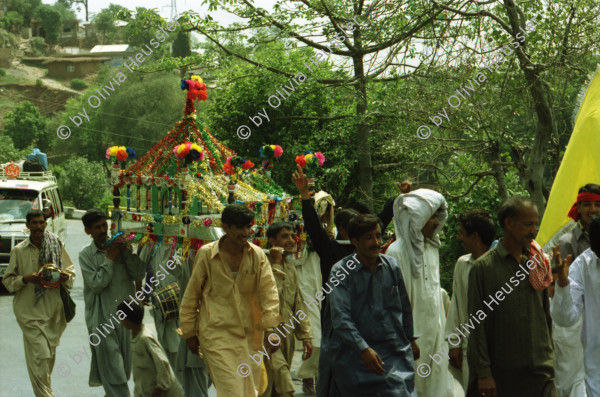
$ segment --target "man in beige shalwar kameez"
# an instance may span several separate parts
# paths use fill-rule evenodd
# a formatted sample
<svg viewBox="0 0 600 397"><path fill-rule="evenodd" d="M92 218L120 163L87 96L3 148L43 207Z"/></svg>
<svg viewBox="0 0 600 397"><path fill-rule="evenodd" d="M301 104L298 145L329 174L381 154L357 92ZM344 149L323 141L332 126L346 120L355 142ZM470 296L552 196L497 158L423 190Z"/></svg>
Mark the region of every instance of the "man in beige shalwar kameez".
<svg viewBox="0 0 600 397"><path fill-rule="evenodd" d="M312 330L311 321L307 314L309 311L304 302L304 298L299 286L298 277L293 264L288 261L288 254L295 249L294 230L291 224L283 222L277 222L270 225L266 233L268 240L272 247L267 257L272 267L279 295L279 302L280 312L283 321L278 328L279 334L284 336L280 344L280 349L272 354L272 358L265 363L268 377L268 386L262 397L294 397L295 389L290 370L292 365L295 346L295 337L302 341L304 354L303 361L309 359L312 354Z"/></svg>
<svg viewBox="0 0 600 397"><path fill-rule="evenodd" d="M31 210L26 217L26 225L30 231L30 237L13 248L10 254L9 265L2 282L10 292L15 292L13 307L18 324L22 330L27 367L35 397L54 397L51 387L51 375L55 361L56 348L59 344L60 338L66 327L66 322L63 305L60 294L60 288L45 289L40 287L42 279L38 274L40 267L40 254L42 250L42 243L46 244L50 241L56 244L55 250L61 258L53 258L55 266L60 259L61 267L60 281L63 286L71 289L75 275L73 264L64 247L56 235L48 236L49 232L44 232L47 224L42 212L38 210Z"/></svg>
<svg viewBox="0 0 600 397"><path fill-rule="evenodd" d="M279 297L271 268L261 248L248 242L254 217L254 213L241 204L231 204L224 209L221 219L225 235L219 240L203 246L197 252L193 272L184 294L180 310L182 336L193 353L201 352L208 368L219 397L255 397L267 387L263 359L269 359L271 345L266 342L265 329L268 336L274 335L273 328L280 324L279 307Z"/></svg>

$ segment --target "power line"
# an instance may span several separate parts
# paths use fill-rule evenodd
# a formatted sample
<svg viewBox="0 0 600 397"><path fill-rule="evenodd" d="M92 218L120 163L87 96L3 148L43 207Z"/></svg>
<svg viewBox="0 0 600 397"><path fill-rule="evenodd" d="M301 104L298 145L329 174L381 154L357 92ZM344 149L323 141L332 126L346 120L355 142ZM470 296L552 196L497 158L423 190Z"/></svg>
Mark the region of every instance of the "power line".
<svg viewBox="0 0 600 397"><path fill-rule="evenodd" d="M135 118L124 116L117 115L110 113L98 111L95 112L97 113L104 114L112 116L139 121L156 124L159 125L171 127L171 125L163 123L157 122L152 121L139 118ZM57 104L62 106L66 105L64 103L60 103L55 101L50 101L42 99L29 97L24 95L21 96L23 97L32 100L36 101L40 101L50 103Z"/></svg>

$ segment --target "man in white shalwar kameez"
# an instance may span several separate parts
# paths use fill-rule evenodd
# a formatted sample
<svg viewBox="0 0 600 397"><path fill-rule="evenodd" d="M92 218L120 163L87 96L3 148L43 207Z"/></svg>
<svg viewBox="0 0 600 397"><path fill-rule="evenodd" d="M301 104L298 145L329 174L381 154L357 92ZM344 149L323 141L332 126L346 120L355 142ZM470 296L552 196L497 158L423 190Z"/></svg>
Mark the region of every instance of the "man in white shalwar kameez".
<svg viewBox="0 0 600 397"><path fill-rule="evenodd" d="M320 260L318 254L312 250L305 244L302 254L296 259L294 254L289 255L290 261L295 267L298 276L298 280L303 296L313 297L322 287L322 277L320 269ZM318 374L318 368L321 339L321 318L320 314L321 304L319 300L318 305L314 305L309 308L307 314L310 319L312 328L313 336L312 342L313 352L310 358L302 362L296 374L297 377L303 380L303 391L306 395L314 393L314 379Z"/></svg>
<svg viewBox="0 0 600 397"><path fill-rule="evenodd" d="M558 394L558 397L586 397L585 381L584 355L581 340L581 332L584 318L580 317L573 326L563 327L553 321L552 326L552 335L554 343L555 363L555 382ZM553 299L555 294L555 285L558 275L555 268L553 272L553 281L549 289L550 298Z"/></svg>
<svg viewBox="0 0 600 397"><path fill-rule="evenodd" d="M51 374L54 366L56 354L56 348L59 344L60 338L66 327L64 308L60 294L60 287L50 289L40 288L41 278L38 274L40 267L40 256L45 248L41 245L50 242L59 244L55 251L60 252L61 284L66 288L71 289L75 275L73 264L64 247L55 235L45 236L51 232L45 231L47 224L43 214L38 210L31 210L27 215L27 226L30 231L30 237L13 248L10 254L9 265L2 281L8 291L16 293L13 302L13 308L18 323L23 333L24 348L27 368L35 397L53 397L51 386ZM54 264L59 267L58 258L53 258ZM4 356L5 361L11 359Z"/></svg>
<svg viewBox="0 0 600 397"><path fill-rule="evenodd" d="M451 334L457 334L457 329L461 329L462 325L468 322L469 315L467 298L469 274L476 259L489 250L495 236L495 228L491 216L488 212L480 210L471 210L459 215L459 229L457 237L468 254L461 256L456 263L453 275L453 281L452 296L446 322L445 339L451 344L449 353L450 359L450 371L459 382L465 392L468 388L469 376L467 357L468 334L463 337L458 342L450 341Z"/></svg>
<svg viewBox="0 0 600 397"><path fill-rule="evenodd" d="M398 196L394 203L394 223L397 239L385 253L397 259L400 266L412 308L413 315L414 333L421 352L419 360L415 360L415 369L423 363L431 367L431 372L427 377L415 376L415 388L419 397L453 396L453 381L446 362L436 363L432 357L442 351L448 351L448 343L444 340L445 312L440 291L440 276L439 249L441 245L438 233L443 227L447 218L447 205L443 195L428 189L419 189L413 192ZM448 356L443 356L446 361ZM418 375L422 372L417 370Z"/></svg>

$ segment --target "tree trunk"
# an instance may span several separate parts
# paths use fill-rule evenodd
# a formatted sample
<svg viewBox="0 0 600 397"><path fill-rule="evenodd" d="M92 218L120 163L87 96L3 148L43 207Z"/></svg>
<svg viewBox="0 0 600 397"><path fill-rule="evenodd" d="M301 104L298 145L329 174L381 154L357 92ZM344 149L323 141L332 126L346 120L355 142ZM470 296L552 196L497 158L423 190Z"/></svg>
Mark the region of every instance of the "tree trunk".
<svg viewBox="0 0 600 397"><path fill-rule="evenodd" d="M370 136L370 127L367 121L367 111L368 107L367 96L367 83L365 78L360 27L357 27L354 32L354 44L358 50L353 56L354 74L357 79L355 86L356 98L357 102L356 109L357 131L356 140L359 156L358 160L359 172L359 187L360 193L368 204L370 210L373 211L373 172L369 138Z"/></svg>
<svg viewBox="0 0 600 397"><path fill-rule="evenodd" d="M540 219L542 218L545 208L546 202L543 189L543 179L547 153L549 148L549 142L551 137L555 131L555 126L551 107L549 103L546 86L540 76L540 72L532 63L524 51L517 51L520 67L524 74L534 105L535 112L537 116L537 125L532 148L529 157L525 163L524 172L521 173L525 183L525 187L530 194L532 200L538 208ZM512 0L504 0L504 2L510 24L514 32L518 32L520 27L525 28L525 21L519 22L517 7Z"/></svg>

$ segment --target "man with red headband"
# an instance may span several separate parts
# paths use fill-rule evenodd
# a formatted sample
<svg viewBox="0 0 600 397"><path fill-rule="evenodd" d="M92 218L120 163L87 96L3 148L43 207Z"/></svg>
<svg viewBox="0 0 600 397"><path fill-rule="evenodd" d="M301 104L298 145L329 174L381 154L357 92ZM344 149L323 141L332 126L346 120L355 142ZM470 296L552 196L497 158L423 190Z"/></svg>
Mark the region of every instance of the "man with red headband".
<svg viewBox="0 0 600 397"><path fill-rule="evenodd" d="M569 232L562 235L559 239L561 257L565 258L569 255L573 255L573 260L590 247L589 233L589 223L594 215L600 213L600 185L594 184L587 184L579 189L577 200L573 205L568 215L577 222L577 226Z"/></svg>

